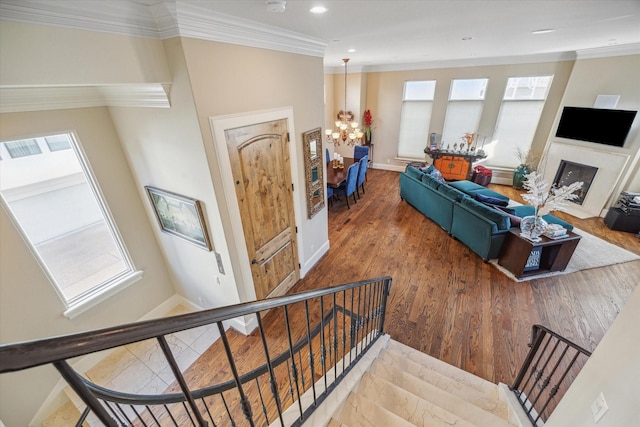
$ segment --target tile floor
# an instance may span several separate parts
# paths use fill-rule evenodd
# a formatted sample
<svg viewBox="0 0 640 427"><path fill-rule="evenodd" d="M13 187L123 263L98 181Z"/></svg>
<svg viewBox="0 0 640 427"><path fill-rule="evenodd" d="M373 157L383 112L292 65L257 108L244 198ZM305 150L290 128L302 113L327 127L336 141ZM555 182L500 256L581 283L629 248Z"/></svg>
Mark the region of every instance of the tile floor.
<svg viewBox="0 0 640 427"><path fill-rule="evenodd" d="M170 385L174 382L175 378L156 340L151 339L131 344L111 351L103 360L85 373L86 377L94 383L116 391L139 394L160 394ZM167 341L180 368L183 372L220 336L216 325L208 325L167 335ZM65 404L43 422L43 427L60 427L69 425L69 421L73 416L77 417L78 410L72 405ZM179 304L163 316L164 317L187 313L191 311ZM79 409L85 406L68 386L66 392Z"/></svg>

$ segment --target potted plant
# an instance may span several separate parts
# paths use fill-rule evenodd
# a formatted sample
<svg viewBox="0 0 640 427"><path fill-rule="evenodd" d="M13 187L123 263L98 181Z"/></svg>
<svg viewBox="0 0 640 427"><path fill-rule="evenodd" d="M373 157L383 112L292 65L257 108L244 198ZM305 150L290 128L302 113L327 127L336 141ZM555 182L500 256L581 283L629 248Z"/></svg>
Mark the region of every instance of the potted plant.
<svg viewBox="0 0 640 427"><path fill-rule="evenodd" d="M365 145L369 145L371 144L372 136L371 132L372 130L372 126L374 121L372 117L372 115L369 109L367 109L364 113L363 117L363 121L365 137Z"/></svg>
<svg viewBox="0 0 640 427"><path fill-rule="evenodd" d="M519 162L519 165L514 169L513 178L513 187L516 189L522 189L524 182L526 176L535 170L535 164L537 163L538 157L532 153L530 149L525 151L520 147L515 148L515 155Z"/></svg>

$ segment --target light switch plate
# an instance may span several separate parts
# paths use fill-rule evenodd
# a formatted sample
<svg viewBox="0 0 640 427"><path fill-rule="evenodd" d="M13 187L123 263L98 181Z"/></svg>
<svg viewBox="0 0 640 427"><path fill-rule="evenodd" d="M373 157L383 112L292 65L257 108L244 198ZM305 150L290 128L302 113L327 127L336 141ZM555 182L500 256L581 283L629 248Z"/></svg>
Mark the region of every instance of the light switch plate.
<svg viewBox="0 0 640 427"><path fill-rule="evenodd" d="M592 415L593 413L594 421L597 423L607 411L608 407L606 401L602 392L601 392L591 405Z"/></svg>

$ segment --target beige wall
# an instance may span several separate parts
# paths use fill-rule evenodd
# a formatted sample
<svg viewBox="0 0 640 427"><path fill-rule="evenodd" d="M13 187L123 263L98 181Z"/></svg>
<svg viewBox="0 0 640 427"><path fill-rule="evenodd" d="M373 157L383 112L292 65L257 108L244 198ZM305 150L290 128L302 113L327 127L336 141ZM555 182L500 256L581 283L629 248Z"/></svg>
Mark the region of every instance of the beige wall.
<svg viewBox="0 0 640 427"><path fill-rule="evenodd" d="M74 131L79 139L136 268L143 270L144 274L141 280L70 321L63 316L64 306L4 209L0 210L0 342L8 343L60 335L106 327L137 320L174 294L163 259L155 239L139 193L106 107L21 113L0 114L0 140L7 140L36 135ZM59 378L51 366L30 371L0 376L0 418L10 426L26 425Z"/></svg>
<svg viewBox="0 0 640 427"><path fill-rule="evenodd" d="M374 138L374 150L375 164L379 167L403 170L405 163L396 161L400 119L404 82L414 80L436 80L436 89L429 133L434 132L441 135L444 125L451 79L480 78L490 78L483 112L478 130L479 135L486 136L488 142L494 130L508 77L538 75L554 75L552 86L533 143L533 150L541 153L545 145L548 134L573 66L571 60L562 62L502 65L488 66L433 69L387 72L376 72L368 73L367 84L366 108L370 108L375 121ZM490 166L490 158L485 161Z"/></svg>
<svg viewBox="0 0 640 427"><path fill-rule="evenodd" d="M0 49L2 56L0 63L0 85L89 85L114 84L169 83L171 80L161 41L139 37L130 37L111 34L1 21L0 26Z"/></svg>
<svg viewBox="0 0 640 427"><path fill-rule="evenodd" d="M322 210L311 219L307 219L302 143L302 133L323 125L324 120L323 91L324 74L321 58L192 39L183 39L182 43L201 132L210 172L212 178L230 257L235 273L236 283L243 301L255 298L252 285L246 282L238 272L244 267L237 263L239 251L246 251L242 237L233 233L232 218L228 209L229 203L237 204L234 194L226 194L211 130L209 118L289 107L293 109L294 123L290 123L291 143L296 145L296 157L291 160L297 164L297 176L292 177L296 189L294 195L301 256L300 262L304 269L310 260L317 259L322 248L328 248L327 209Z"/></svg>
<svg viewBox="0 0 640 427"><path fill-rule="evenodd" d="M573 144L577 150L584 148L601 148L601 145L586 142L562 140L554 137L555 131L563 106L592 107L598 95L620 95L619 103L616 108L621 109L639 111L636 117L624 147L606 147L611 152L628 155L630 160L623 174L620 184L615 188L608 206L614 203L620 191L625 190L635 192L640 192L640 78L640 55L628 55L612 57L585 59L576 61L563 98L554 122L548 137L549 142L558 141Z"/></svg>
<svg viewBox="0 0 640 427"><path fill-rule="evenodd" d="M579 426L584 427L610 427L637 426L640 419L640 401L637 388L640 383L640 368L638 364L638 356L640 349L640 286L637 286L630 298L585 365L583 369L546 424L547 427ZM591 405L601 391L604 395L609 409L596 425L591 412Z"/></svg>

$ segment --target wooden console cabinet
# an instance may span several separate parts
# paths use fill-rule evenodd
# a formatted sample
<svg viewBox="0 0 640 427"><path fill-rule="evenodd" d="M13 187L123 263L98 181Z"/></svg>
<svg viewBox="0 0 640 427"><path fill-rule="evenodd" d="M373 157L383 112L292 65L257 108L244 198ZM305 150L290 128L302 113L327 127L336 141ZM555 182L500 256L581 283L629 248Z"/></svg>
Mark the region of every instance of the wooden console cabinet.
<svg viewBox="0 0 640 427"><path fill-rule="evenodd" d="M581 236L569 231L567 237L555 240L542 236L540 242L532 242L520 236L520 231L512 229L507 234L505 243L502 248L498 264L502 266L519 278L541 274L556 271L561 271L565 269L579 242Z"/></svg>
<svg viewBox="0 0 640 427"><path fill-rule="evenodd" d="M434 165L442 174L445 180L470 180L472 173L472 163L487 156L484 154L479 154L476 152L456 152L444 150L431 150L427 148L423 151L430 156L434 161Z"/></svg>

